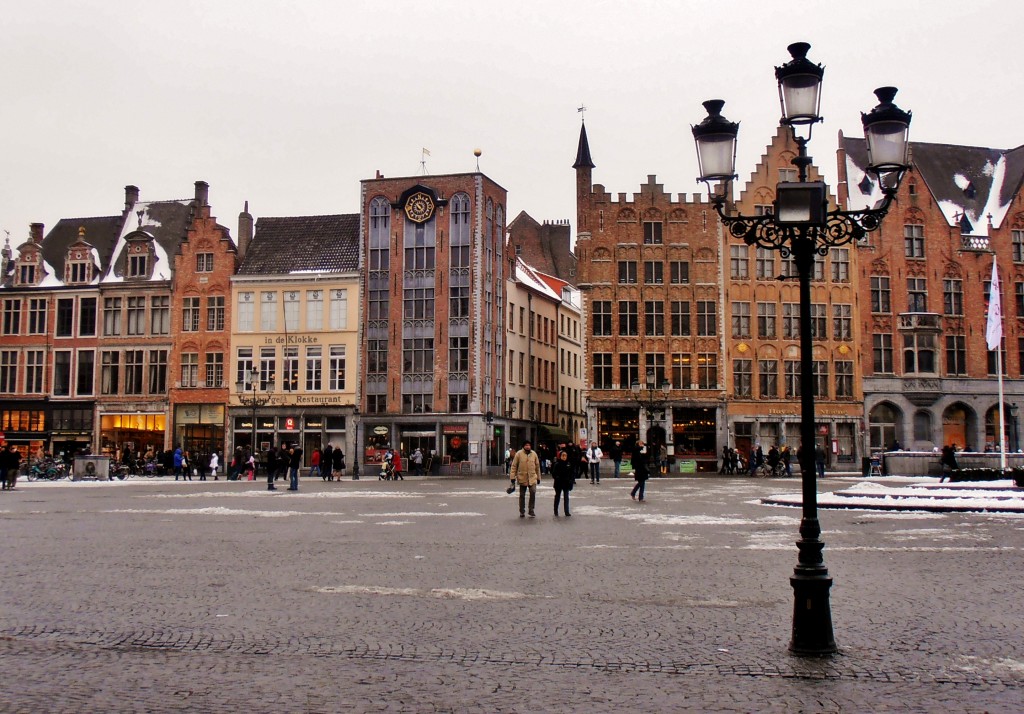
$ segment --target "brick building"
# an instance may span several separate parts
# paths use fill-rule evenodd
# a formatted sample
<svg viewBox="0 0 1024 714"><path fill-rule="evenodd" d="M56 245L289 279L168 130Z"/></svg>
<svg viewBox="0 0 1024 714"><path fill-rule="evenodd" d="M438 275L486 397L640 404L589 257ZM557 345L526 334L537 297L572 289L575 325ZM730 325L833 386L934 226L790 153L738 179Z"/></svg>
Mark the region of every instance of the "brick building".
<svg viewBox="0 0 1024 714"><path fill-rule="evenodd" d="M522 210L508 226L508 247L515 257L520 258L528 265L545 274L553 276L572 285L576 284L576 257L572 250L571 241L571 228L568 220L545 221L540 224L526 212Z"/></svg>
<svg viewBox="0 0 1024 714"><path fill-rule="evenodd" d="M1024 397L1024 276L1024 201L1020 192L1024 178L1024 146L1011 150L916 142L911 145L912 166L882 227L857 246L857 257L865 406L871 450L882 450L897 441L905 448L927 450L949 443L978 450L998 448L996 354L986 348L985 329L993 257L999 266L1004 337L1003 352L1006 432L1010 451L1020 449L1018 411ZM839 166L839 200L854 209L875 203L881 194L865 172L866 154L863 140L840 137Z"/></svg>
<svg viewBox="0 0 1024 714"><path fill-rule="evenodd" d="M481 173L394 178L378 177L362 181L361 214L361 266L366 276L361 300L361 351L366 360L359 397L362 457L373 460L388 443L408 454L417 447L437 458L433 462L476 471L498 463L504 445L495 435L507 432L503 371L505 283L509 269L504 252L506 190Z"/></svg>
<svg viewBox="0 0 1024 714"><path fill-rule="evenodd" d="M592 184L593 163L584 125L581 129L576 160L578 277L585 319L582 349L588 387L586 397L588 432L606 451L612 442L619 439L628 453L639 436L655 447L665 446L685 468L714 469L726 420L721 308L723 293L720 225L712 207L698 196L673 198L652 175L631 198L624 193L613 196L600 184ZM638 404L638 396L655 408L647 409ZM668 382L668 394L662 397L662 383ZM639 395L631 389L637 382ZM648 380L655 389L648 393Z"/></svg>
<svg viewBox="0 0 1024 714"><path fill-rule="evenodd" d="M168 360L170 388L168 392L174 445L182 444L194 454L208 457L213 449L220 451L225 448L226 405L229 393L231 364L225 364L230 348L232 304L230 300L230 279L237 270L238 256L228 228L218 224L208 203L208 185L197 181L193 218L174 256L173 283L170 299L171 334L174 346ZM240 226L245 226L248 214L245 210L240 217Z"/></svg>
<svg viewBox="0 0 1024 714"><path fill-rule="evenodd" d="M766 453L771 445L788 445L795 451L800 445L800 353L799 288L795 261L781 256L779 251L752 246L724 231L726 292L723 302L726 350L729 442L745 455L758 442ZM863 405L857 312L856 261L859 252L852 246L843 246L816 258L811 282L813 354L815 374L816 442L825 449L830 467L858 468L863 451L862 428ZM791 130L781 126L737 198L735 210L746 215L761 215L773 205L777 182L797 180L797 170L791 162L798 152ZM809 181L823 180L815 166L809 166ZM829 195L830 209L835 208L835 200Z"/></svg>

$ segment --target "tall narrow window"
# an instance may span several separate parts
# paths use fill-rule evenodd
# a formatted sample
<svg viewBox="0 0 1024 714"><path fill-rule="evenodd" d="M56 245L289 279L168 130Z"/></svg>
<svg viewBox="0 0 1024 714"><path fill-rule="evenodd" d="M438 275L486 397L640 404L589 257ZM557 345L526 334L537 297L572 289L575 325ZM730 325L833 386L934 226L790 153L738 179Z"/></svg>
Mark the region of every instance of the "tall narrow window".
<svg viewBox="0 0 1024 714"><path fill-rule="evenodd" d="M323 323L323 290L306 290L306 331L318 331L322 329Z"/></svg>
<svg viewBox="0 0 1024 714"><path fill-rule="evenodd" d="M718 385L717 354L713 353L698 353L697 358L698 367L697 374L698 378L697 385L698 389L717 389Z"/></svg>
<svg viewBox="0 0 1024 714"><path fill-rule="evenodd" d="M795 303L784 303L783 306L782 330L784 339L800 339L799 305Z"/></svg>
<svg viewBox="0 0 1024 714"><path fill-rule="evenodd" d="M299 331L299 295L298 291L284 291L284 319L285 331L292 333Z"/></svg>
<svg viewBox="0 0 1024 714"><path fill-rule="evenodd" d="M239 383L249 384L251 373L254 365L253 358L253 347L238 347L236 355L236 371L235 382Z"/></svg>
<svg viewBox="0 0 1024 714"><path fill-rule="evenodd" d="M168 335L170 330L169 307L169 296L165 295L163 296L152 296L150 300L150 317L151 329L150 331L152 335Z"/></svg>
<svg viewBox="0 0 1024 714"><path fill-rule="evenodd" d="M330 292L330 303L329 308L330 312L329 323L330 330L342 330L347 329L348 306L347 299L347 290L339 289L332 289Z"/></svg>
<svg viewBox="0 0 1024 714"><path fill-rule="evenodd" d="M853 387L853 361L835 361L835 398L850 398L854 396Z"/></svg>
<svg viewBox="0 0 1024 714"><path fill-rule="evenodd" d="M124 393L134 395L143 393L143 380L144 350L125 350L125 364Z"/></svg>
<svg viewBox="0 0 1024 714"><path fill-rule="evenodd" d="M645 335L650 336L661 336L665 334L664 305L663 301L645 301Z"/></svg>
<svg viewBox="0 0 1024 714"><path fill-rule="evenodd" d="M180 357L181 359L181 387L186 388L194 388L198 386L199 353L182 353Z"/></svg>
<svg viewBox="0 0 1024 714"><path fill-rule="evenodd" d="M119 336L121 333L121 312L122 300L119 296L115 298L104 298L104 336Z"/></svg>
<svg viewBox="0 0 1024 714"><path fill-rule="evenodd" d="M619 284L636 284L638 279L637 268L637 261L618 261L618 280Z"/></svg>
<svg viewBox="0 0 1024 714"><path fill-rule="evenodd" d="M105 351L101 353L101 394L106 395L113 395L118 393L120 382L120 352L116 351Z"/></svg>
<svg viewBox="0 0 1024 714"><path fill-rule="evenodd" d="M276 359L276 348L272 347L262 347L260 350L260 364L259 368L260 376L260 390L266 390L271 381L276 383L277 378Z"/></svg>
<svg viewBox="0 0 1024 714"><path fill-rule="evenodd" d="M871 309L872 313L887 313L891 312L890 301L890 280L888 276L870 276L870 287Z"/></svg>
<svg viewBox="0 0 1024 714"><path fill-rule="evenodd" d="M44 384L44 350L30 350L25 353L26 359L26 374L25 393L42 393Z"/></svg>
<svg viewBox="0 0 1024 714"><path fill-rule="evenodd" d="M904 228L905 256L909 258L924 258L924 225L906 224Z"/></svg>
<svg viewBox="0 0 1024 714"><path fill-rule="evenodd" d="M775 265L775 251L759 246L755 252L755 278L762 280L772 280L776 278Z"/></svg>
<svg viewBox="0 0 1024 714"><path fill-rule="evenodd" d="M758 321L758 337L762 339L774 339L776 336L776 321L777 317L776 312L776 303L762 302L757 303Z"/></svg>
<svg viewBox="0 0 1024 714"><path fill-rule="evenodd" d="M593 353L593 376L595 389L612 389L612 384L613 366L611 353Z"/></svg>
<svg viewBox="0 0 1024 714"><path fill-rule="evenodd" d="M281 387L284 391L291 392L299 390L299 348L295 346L287 346L283 348L283 371Z"/></svg>
<svg viewBox="0 0 1024 714"><path fill-rule="evenodd" d="M594 336L608 336L612 335L612 305L611 301L598 300L591 303L592 311L591 309L593 329L592 331Z"/></svg>
<svg viewBox="0 0 1024 714"><path fill-rule="evenodd" d="M759 397L764 398L778 398L778 362L774 360L759 360L758 365Z"/></svg>
<svg viewBox="0 0 1024 714"><path fill-rule="evenodd" d="M207 388L219 388L224 386L224 354L221 352L207 352L205 355L205 379Z"/></svg>
<svg viewBox="0 0 1024 714"><path fill-rule="evenodd" d="M672 301L670 306L671 308L671 336L691 336L691 310L689 301Z"/></svg>
<svg viewBox="0 0 1024 714"><path fill-rule="evenodd" d="M944 314L950 316L959 316L963 314L963 303L962 280L958 279L943 279L943 298Z"/></svg>
<svg viewBox="0 0 1024 714"><path fill-rule="evenodd" d="M879 374L889 374L893 373L893 358L892 335L881 333L872 334L873 350L873 363L874 373Z"/></svg>
<svg viewBox="0 0 1024 714"><path fill-rule="evenodd" d="M644 261L644 280L645 284L660 284L664 283L664 263L660 261Z"/></svg>
<svg viewBox="0 0 1024 714"><path fill-rule="evenodd" d="M738 279L749 279L749 248L745 245L730 245L730 278L735 280Z"/></svg>
<svg viewBox="0 0 1024 714"><path fill-rule="evenodd" d="M167 385L168 351L164 349L149 350L149 393L155 395L164 394L167 390Z"/></svg>
<svg viewBox="0 0 1024 714"><path fill-rule="evenodd" d="M382 197L378 197L371 200L370 207L368 270L373 271L387 271L389 267L390 225L391 208L388 200Z"/></svg>
<svg viewBox="0 0 1024 714"><path fill-rule="evenodd" d="M146 302L145 297L141 296L127 297L127 335L145 335L145 320Z"/></svg>
<svg viewBox="0 0 1024 714"><path fill-rule="evenodd" d="M29 309L28 334L45 334L47 326L47 298L29 298Z"/></svg>
<svg viewBox="0 0 1024 714"><path fill-rule="evenodd" d="M690 282L689 277L689 262L683 261L670 261L670 282L673 284L687 284Z"/></svg>
<svg viewBox="0 0 1024 714"><path fill-rule="evenodd" d="M225 327L225 296L208 296L207 301L207 331L223 331Z"/></svg>
<svg viewBox="0 0 1024 714"><path fill-rule="evenodd" d="M734 302L731 304L732 316L732 337L737 338L749 338L751 334L751 307L749 302Z"/></svg>
<svg viewBox="0 0 1024 714"><path fill-rule="evenodd" d="M57 300L56 325L56 337L69 337L73 335L74 312L74 298L61 298Z"/></svg>
<svg viewBox="0 0 1024 714"><path fill-rule="evenodd" d="M7 298L3 300L3 335L16 335L20 334L21 314L21 309L22 301L20 297L18 298Z"/></svg>
<svg viewBox="0 0 1024 714"><path fill-rule="evenodd" d="M196 296L183 298L183 314L182 330L185 332L194 332L199 330L200 318L200 297Z"/></svg>
<svg viewBox="0 0 1024 714"><path fill-rule="evenodd" d="M305 385L306 391L320 391L322 388L322 346L306 346L306 352L305 375Z"/></svg>
<svg viewBox="0 0 1024 714"><path fill-rule="evenodd" d="M1013 262L1024 262L1024 230L1011 230L1011 236L1012 258Z"/></svg>
<svg viewBox="0 0 1024 714"><path fill-rule="evenodd" d="M748 359L738 359L733 361L733 384L734 396L741 398L752 396L752 361Z"/></svg>
<svg viewBox="0 0 1024 714"><path fill-rule="evenodd" d="M449 373L464 373L469 371L469 336L453 337L449 336Z"/></svg>
<svg viewBox="0 0 1024 714"><path fill-rule="evenodd" d="M848 283L850 280L850 251L846 248L833 248L831 251L832 281L839 283Z"/></svg>
<svg viewBox="0 0 1024 714"><path fill-rule="evenodd" d="M946 335L945 340L946 364L946 374L950 376L959 376L967 374L966 357L966 345L965 336L961 335Z"/></svg>
<svg viewBox="0 0 1024 714"><path fill-rule="evenodd" d="M639 381L639 355L636 353L619 353L619 380L620 388L625 389L635 381Z"/></svg>
<svg viewBox="0 0 1024 714"><path fill-rule="evenodd" d="M388 340L384 339L367 339L367 374L386 374L388 370ZM511 369L511 361L509 365Z"/></svg>
<svg viewBox="0 0 1024 714"><path fill-rule="evenodd" d="M266 332L277 332L277 293L270 291L261 292L260 313L260 330Z"/></svg>
<svg viewBox="0 0 1024 714"><path fill-rule="evenodd" d="M17 391L18 352L15 350L0 350L0 393L10 394Z"/></svg>
<svg viewBox="0 0 1024 714"><path fill-rule="evenodd" d="M784 360L784 396L787 398L795 398L801 396L801 388L800 377L801 373L800 362L795 360Z"/></svg>
<svg viewBox="0 0 1024 714"><path fill-rule="evenodd" d="M234 317L237 328L239 332L251 332L254 328L254 314L255 308L254 297L254 293L250 292L238 292L238 302Z"/></svg>
<svg viewBox="0 0 1024 714"><path fill-rule="evenodd" d="M79 350L77 354L76 385L76 394L79 396L89 396L94 394L94 390L95 354L93 350Z"/></svg>
<svg viewBox="0 0 1024 714"><path fill-rule="evenodd" d="M671 384L673 389L689 389L693 388L694 384L692 368L692 355L685 353L675 353L672 355L671 376Z"/></svg>
<svg viewBox="0 0 1024 714"><path fill-rule="evenodd" d="M833 338L836 340L848 341L852 339L852 305L848 304L833 304Z"/></svg>
<svg viewBox="0 0 1024 714"><path fill-rule="evenodd" d="M148 273L148 255L144 254L129 255L128 269L128 277L134 278L147 277Z"/></svg>
<svg viewBox="0 0 1024 714"><path fill-rule="evenodd" d="M908 304L908 312L927 312L927 282L925 278L907 278Z"/></svg>
<svg viewBox="0 0 1024 714"><path fill-rule="evenodd" d="M619 301L619 334L625 336L634 336L638 335L638 305L636 301Z"/></svg>
<svg viewBox="0 0 1024 714"><path fill-rule="evenodd" d="M698 301L696 306L697 312L697 332L698 336L713 336L717 334L717 304L712 301Z"/></svg>
<svg viewBox="0 0 1024 714"><path fill-rule="evenodd" d="M471 228L470 197L464 193L456 193L449 202L450 218L450 234L449 238L450 254L450 265L451 269L470 268L470 242Z"/></svg>
<svg viewBox="0 0 1024 714"><path fill-rule="evenodd" d="M810 321L812 333L812 339L819 340L827 340L828 338L826 305L816 303L811 305L811 312Z"/></svg>
<svg viewBox="0 0 1024 714"><path fill-rule="evenodd" d="M71 392L71 351L54 351L53 384L53 394L56 396L69 396Z"/></svg>

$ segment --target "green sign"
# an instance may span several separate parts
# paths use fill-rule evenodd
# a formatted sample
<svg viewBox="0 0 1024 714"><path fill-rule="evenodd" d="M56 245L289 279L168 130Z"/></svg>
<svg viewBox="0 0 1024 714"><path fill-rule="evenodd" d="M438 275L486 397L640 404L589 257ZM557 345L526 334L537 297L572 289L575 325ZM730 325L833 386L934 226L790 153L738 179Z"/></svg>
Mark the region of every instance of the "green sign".
<svg viewBox="0 0 1024 714"><path fill-rule="evenodd" d="M680 473L696 473L697 469L697 464L696 460L679 460L678 463L678 469Z"/></svg>
<svg viewBox="0 0 1024 714"><path fill-rule="evenodd" d="M499 426L495 426L494 429L494 435L497 436L501 436L503 433L503 427Z"/></svg>
<svg viewBox="0 0 1024 714"><path fill-rule="evenodd" d="M630 459L622 459L620 466L620 474L627 474L634 469Z"/></svg>

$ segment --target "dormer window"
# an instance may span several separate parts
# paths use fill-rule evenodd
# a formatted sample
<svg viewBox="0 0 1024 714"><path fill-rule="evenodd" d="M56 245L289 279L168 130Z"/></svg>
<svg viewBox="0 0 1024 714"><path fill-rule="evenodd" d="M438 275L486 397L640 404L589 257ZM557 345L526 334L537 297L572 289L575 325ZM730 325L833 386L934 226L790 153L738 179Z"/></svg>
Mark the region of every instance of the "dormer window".
<svg viewBox="0 0 1024 714"><path fill-rule="evenodd" d="M128 277L135 278L147 277L148 273L148 255L143 254L139 255L129 255Z"/></svg>
<svg viewBox="0 0 1024 714"><path fill-rule="evenodd" d="M88 282L89 279L88 274L88 263L70 263L70 283L81 283Z"/></svg>
<svg viewBox="0 0 1024 714"><path fill-rule="evenodd" d="M19 268L19 283L22 285L34 285L36 282L36 265L21 265Z"/></svg>

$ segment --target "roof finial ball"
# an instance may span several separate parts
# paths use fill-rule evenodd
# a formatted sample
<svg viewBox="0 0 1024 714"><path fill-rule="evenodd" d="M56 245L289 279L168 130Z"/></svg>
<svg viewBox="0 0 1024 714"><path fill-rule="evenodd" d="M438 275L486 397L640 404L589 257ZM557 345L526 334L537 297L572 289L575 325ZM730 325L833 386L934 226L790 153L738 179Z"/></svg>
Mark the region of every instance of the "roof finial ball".
<svg viewBox="0 0 1024 714"><path fill-rule="evenodd" d="M482 150L478 148L473 150L473 154L476 158L476 168L478 172L480 169L479 163L479 159L482 154Z"/></svg>

